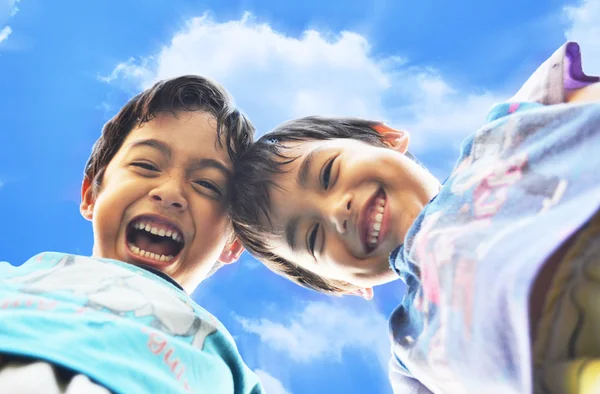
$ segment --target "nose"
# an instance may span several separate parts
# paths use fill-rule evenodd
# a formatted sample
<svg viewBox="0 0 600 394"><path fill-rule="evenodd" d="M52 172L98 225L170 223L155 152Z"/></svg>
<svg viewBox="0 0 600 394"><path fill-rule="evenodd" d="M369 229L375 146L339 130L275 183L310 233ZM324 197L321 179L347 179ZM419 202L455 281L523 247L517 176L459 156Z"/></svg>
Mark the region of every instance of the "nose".
<svg viewBox="0 0 600 394"><path fill-rule="evenodd" d="M346 193L340 200L338 195L337 199L333 203L333 208L331 214L331 220L336 229L337 232L341 234L345 234L348 229L349 223L348 223L351 216L352 196Z"/></svg>
<svg viewBox="0 0 600 394"><path fill-rule="evenodd" d="M183 192L181 185L176 180L171 180L166 182L162 183L151 191L150 194L151 199L162 206L162 208L180 211L187 209L188 204Z"/></svg>

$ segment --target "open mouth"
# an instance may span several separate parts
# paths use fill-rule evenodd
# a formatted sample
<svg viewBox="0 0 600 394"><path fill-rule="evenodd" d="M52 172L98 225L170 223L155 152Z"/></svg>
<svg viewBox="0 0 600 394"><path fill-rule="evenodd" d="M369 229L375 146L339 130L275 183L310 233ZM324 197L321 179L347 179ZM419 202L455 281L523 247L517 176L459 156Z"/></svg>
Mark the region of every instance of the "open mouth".
<svg viewBox="0 0 600 394"><path fill-rule="evenodd" d="M185 246L184 238L181 231L175 226L162 220L148 216L143 216L137 218L130 223L127 228L127 244L130 252L134 255L148 261L168 264L175 261Z"/></svg>
<svg viewBox="0 0 600 394"><path fill-rule="evenodd" d="M384 217L385 208L387 200L386 195L383 189L379 189L367 204L365 211L361 232L364 249L368 254L375 250L380 241L383 237L382 228L382 224Z"/></svg>

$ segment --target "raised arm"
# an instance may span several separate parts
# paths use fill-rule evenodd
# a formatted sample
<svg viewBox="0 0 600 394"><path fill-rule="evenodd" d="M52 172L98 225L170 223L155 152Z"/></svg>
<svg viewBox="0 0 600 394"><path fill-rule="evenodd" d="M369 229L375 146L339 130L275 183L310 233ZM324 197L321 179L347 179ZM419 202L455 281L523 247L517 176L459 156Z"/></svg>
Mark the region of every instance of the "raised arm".
<svg viewBox="0 0 600 394"><path fill-rule="evenodd" d="M394 394L432 394L432 392L410 374L410 373L401 363L396 356L393 355L389 363L389 376Z"/></svg>

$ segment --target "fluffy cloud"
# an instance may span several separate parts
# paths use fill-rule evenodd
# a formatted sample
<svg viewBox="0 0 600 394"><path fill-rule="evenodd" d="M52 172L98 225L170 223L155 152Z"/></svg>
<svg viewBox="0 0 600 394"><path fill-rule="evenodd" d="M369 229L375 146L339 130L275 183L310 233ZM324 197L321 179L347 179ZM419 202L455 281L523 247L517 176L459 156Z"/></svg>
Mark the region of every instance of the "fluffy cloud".
<svg viewBox="0 0 600 394"><path fill-rule="evenodd" d="M10 26L6 26L0 30L0 43L8 38L8 37L12 32L12 30Z"/></svg>
<svg viewBox="0 0 600 394"><path fill-rule="evenodd" d="M0 23L2 23L6 21L9 17L13 16L18 12L18 8L17 5L19 1L20 0L0 0Z"/></svg>
<svg viewBox="0 0 600 394"><path fill-rule="evenodd" d="M6 22L9 18L15 15L18 11L17 3L21 0L0 0L0 26ZM0 29L0 43L6 40L12 32L12 29L8 24Z"/></svg>
<svg viewBox="0 0 600 394"><path fill-rule="evenodd" d="M390 85L389 77L384 71L386 59L381 62L369 57L369 46L365 38L357 34L344 32L329 40L316 31L308 31L298 38L287 36L271 29L267 24L259 23L248 13L239 20L217 24L206 14L188 21L185 25L159 53L143 59L131 59L117 66L106 80L110 81L121 77L135 81L142 88L148 87L153 81L181 74L194 73L208 76L225 85L232 93L238 102L257 122L269 127L289 118L316 113L336 115L351 114L362 116L382 117L381 95Z"/></svg>
<svg viewBox="0 0 600 394"><path fill-rule="evenodd" d="M268 373L262 370L255 370L255 372L259 378L261 382L266 393L271 394L291 394L284 387L282 383L277 379L272 376Z"/></svg>
<svg viewBox="0 0 600 394"><path fill-rule="evenodd" d="M402 56L380 57L373 54L367 38L356 33L345 31L334 34L310 30L297 37L273 30L268 24L259 22L248 13L239 20L217 23L206 14L187 21L181 30L174 35L170 42L154 54L138 59L132 58L116 66L110 75L100 78L104 81L114 83L134 83L137 89L147 87L157 80L187 73L203 74L219 81L232 93L238 103L250 116L262 132L279 123L294 117L316 114L363 117L382 120L399 127L413 128L418 131L417 143L423 139L434 136L441 145L449 140L458 141L479 124L490 105L500 99L492 94L470 95L456 91L435 69L410 67Z"/></svg>
<svg viewBox="0 0 600 394"><path fill-rule="evenodd" d="M395 89L403 90L405 98L409 103L399 107L388 109L387 113L391 123L412 132L412 150L417 152L434 148L453 146L454 151L458 151L459 144L467 135L480 127L484 118L491 106L506 99L507 95L490 92L486 92L475 94L458 91L448 84L438 72L430 69L404 73L396 79Z"/></svg>
<svg viewBox="0 0 600 394"><path fill-rule="evenodd" d="M20 0L10 0L8 1L10 8L10 16L14 16L18 11L19 10L17 6Z"/></svg>
<svg viewBox="0 0 600 394"><path fill-rule="evenodd" d="M572 26L565 33L567 40L576 41L582 46L584 71L588 74L593 75L600 75L600 47L597 40L600 36L600 2L596 0L583 0L581 4L577 7L569 6L564 9L565 14Z"/></svg>
<svg viewBox="0 0 600 394"><path fill-rule="evenodd" d="M387 336L387 325L386 318L380 313L363 303L353 303L352 308L334 302L312 302L285 323L264 318L250 318L236 317L246 331L259 336L263 345L271 348L276 351L286 353L290 359L300 363L307 363L317 359L327 359L341 362L344 349L358 348L366 352L373 352L378 358L383 368L387 368L387 363L390 356L390 345Z"/></svg>

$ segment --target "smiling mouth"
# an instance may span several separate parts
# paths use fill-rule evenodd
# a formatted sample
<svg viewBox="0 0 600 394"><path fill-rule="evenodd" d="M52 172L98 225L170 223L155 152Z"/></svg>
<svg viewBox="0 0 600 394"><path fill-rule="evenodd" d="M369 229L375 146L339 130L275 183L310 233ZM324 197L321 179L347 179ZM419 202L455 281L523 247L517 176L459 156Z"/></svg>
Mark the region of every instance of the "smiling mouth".
<svg viewBox="0 0 600 394"><path fill-rule="evenodd" d="M375 250L382 237L381 231L387 197L383 189L381 188L368 203L362 230L362 237L364 248L367 253L370 253Z"/></svg>
<svg viewBox="0 0 600 394"><path fill-rule="evenodd" d="M135 219L127 226L127 245L131 254L142 259L146 262L168 264L176 260L185 246L184 238L181 232L177 227L173 225L149 216L143 216Z"/></svg>

